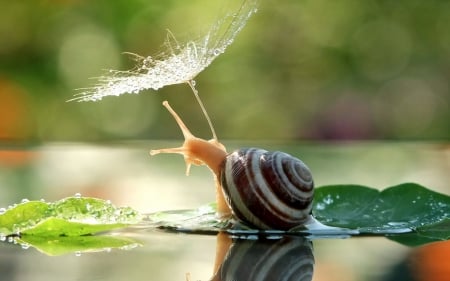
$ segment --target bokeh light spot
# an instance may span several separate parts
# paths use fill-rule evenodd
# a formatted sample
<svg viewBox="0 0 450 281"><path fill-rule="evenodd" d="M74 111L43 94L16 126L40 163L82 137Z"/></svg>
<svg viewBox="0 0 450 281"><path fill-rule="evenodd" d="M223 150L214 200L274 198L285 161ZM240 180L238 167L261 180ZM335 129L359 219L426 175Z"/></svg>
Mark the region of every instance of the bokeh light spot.
<svg viewBox="0 0 450 281"><path fill-rule="evenodd" d="M87 78L95 77L104 74L106 69L115 69L119 68L120 62L120 51L112 38L105 32L100 31L91 26L83 26L71 32L65 39L61 45L59 55L59 69L62 76L68 85L77 89L82 85L86 85Z"/></svg>
<svg viewBox="0 0 450 281"><path fill-rule="evenodd" d="M438 97L426 82L419 79L414 79L398 79L390 82L381 88L375 106L376 117L378 120L380 128L386 127L395 129L395 132L390 132L394 135L401 135L411 137L417 137L422 135L433 123L435 119L439 101Z"/></svg>
<svg viewBox="0 0 450 281"><path fill-rule="evenodd" d="M360 27L354 35L350 50L352 53L355 65L360 72L368 78L372 80L384 80L392 77L400 73L407 65L410 59L412 48L412 40L407 30L397 23L385 20L377 20L368 23Z"/></svg>

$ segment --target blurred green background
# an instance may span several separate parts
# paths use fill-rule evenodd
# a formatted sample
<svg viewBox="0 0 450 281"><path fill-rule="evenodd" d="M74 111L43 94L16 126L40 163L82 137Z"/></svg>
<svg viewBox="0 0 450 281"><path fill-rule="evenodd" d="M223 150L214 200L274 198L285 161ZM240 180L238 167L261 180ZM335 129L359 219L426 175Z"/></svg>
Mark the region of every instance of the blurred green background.
<svg viewBox="0 0 450 281"><path fill-rule="evenodd" d="M321 0L261 0L258 13L253 16L231 46L196 78L197 87L221 139L269 139L288 140L359 139L450 140L449 80L450 74L450 2L439 0L360 1L356 0L327 1ZM148 56L159 52L169 28L180 42L193 38L209 27L220 15L221 7L226 10L226 0L164 1L138 0L93 1L81 0L0 1L0 141L108 141L112 140L182 138L179 129L161 105L161 101L167 99L196 135L209 139L211 134L195 100L187 85L168 86L159 91L144 91L140 93L106 98L99 102L78 103L66 101L76 93L75 89L91 86L95 82L89 78L101 75L107 69L130 69L134 63L123 51Z"/></svg>

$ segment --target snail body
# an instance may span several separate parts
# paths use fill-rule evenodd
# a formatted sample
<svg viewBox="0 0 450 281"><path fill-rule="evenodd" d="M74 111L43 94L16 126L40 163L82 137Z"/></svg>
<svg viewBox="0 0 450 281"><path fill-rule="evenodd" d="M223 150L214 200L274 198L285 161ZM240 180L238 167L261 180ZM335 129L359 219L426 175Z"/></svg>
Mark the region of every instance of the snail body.
<svg viewBox="0 0 450 281"><path fill-rule="evenodd" d="M227 154L225 147L215 138L208 141L198 138L192 135L181 119L165 100L163 104L173 116L183 133L185 140L182 147L161 149L149 151L151 155L162 153L178 153L183 155L187 166L186 174L189 174L191 164L199 165L206 164L213 172L216 184L217 215L224 217L232 215L238 220L251 227L255 227L259 229L270 229L287 230L303 224L309 220L311 214L314 184L310 170L302 161L286 153L277 151L271 152L257 148L242 148Z"/></svg>

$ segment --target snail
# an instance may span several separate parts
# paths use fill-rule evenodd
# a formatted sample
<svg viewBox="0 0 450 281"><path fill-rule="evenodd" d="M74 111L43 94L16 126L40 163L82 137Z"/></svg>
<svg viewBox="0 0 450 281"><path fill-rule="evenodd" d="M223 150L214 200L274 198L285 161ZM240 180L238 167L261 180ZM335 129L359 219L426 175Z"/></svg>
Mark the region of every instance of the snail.
<svg viewBox="0 0 450 281"><path fill-rule="evenodd" d="M197 165L206 164L214 174L216 185L217 214L223 218L232 215L239 221L250 227L266 230L268 229L287 230L306 223L311 217L313 190L314 185L312 175L308 167L300 160L286 153L277 151L271 152L258 148L241 148L231 153L227 153L225 146L218 141L213 131L213 139L207 141L196 137L192 134L178 115L170 106L168 102L164 100L163 104L173 117L183 133L185 140L181 147L150 150L151 155L162 153L177 153L183 155L187 166L186 172L188 176L191 164Z"/></svg>

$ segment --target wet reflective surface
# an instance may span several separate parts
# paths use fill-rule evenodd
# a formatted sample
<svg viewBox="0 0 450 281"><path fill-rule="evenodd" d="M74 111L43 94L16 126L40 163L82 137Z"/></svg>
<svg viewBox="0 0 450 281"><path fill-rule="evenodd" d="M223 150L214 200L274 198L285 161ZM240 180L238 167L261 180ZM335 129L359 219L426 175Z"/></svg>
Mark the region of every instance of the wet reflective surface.
<svg viewBox="0 0 450 281"><path fill-rule="evenodd" d="M251 240L233 240L229 236L197 235L167 232L159 230L133 228L119 233L140 242L141 246L129 249L80 254L76 252L54 257L45 255L32 248L26 249L10 243L0 243L0 280L317 280L450 280L450 242L434 243L415 248L410 248L382 237L367 237L344 239L316 239L312 241L299 237L295 238ZM24 199L54 201L77 193L111 200L116 206L127 205L144 212L195 208L214 200L213 178L205 167L193 167L190 177L184 177L184 162L178 155L149 157L148 150L162 145L153 141L111 145L55 144L27 148L5 147L0 152L0 207L6 207ZM299 144L291 145L267 143L262 147L270 150L279 149L297 156L306 162L312 170L317 186L341 183L352 183L381 188L405 182L416 182L436 191L449 194L450 149L444 144L398 143ZM226 145L230 148L238 146L230 142Z"/></svg>

